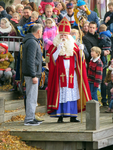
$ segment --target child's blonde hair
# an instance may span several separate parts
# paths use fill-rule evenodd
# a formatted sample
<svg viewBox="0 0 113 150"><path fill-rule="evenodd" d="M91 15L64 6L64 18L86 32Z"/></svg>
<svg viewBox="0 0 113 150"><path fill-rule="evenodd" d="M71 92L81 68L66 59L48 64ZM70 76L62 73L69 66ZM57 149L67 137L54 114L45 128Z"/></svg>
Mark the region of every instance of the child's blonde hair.
<svg viewBox="0 0 113 150"><path fill-rule="evenodd" d="M7 28L10 26L10 22L9 21L7 18L2 18L1 21L5 21L4 22Z"/></svg>
<svg viewBox="0 0 113 150"><path fill-rule="evenodd" d="M84 24L84 25L87 24L89 25L89 21L85 21Z"/></svg>
<svg viewBox="0 0 113 150"><path fill-rule="evenodd" d="M71 32L69 33L74 33L72 32L77 33L79 34L79 31L76 29L71 29Z"/></svg>
<svg viewBox="0 0 113 150"><path fill-rule="evenodd" d="M49 4L48 3L45 7L45 11L47 8L52 8L53 10L53 7Z"/></svg>
<svg viewBox="0 0 113 150"><path fill-rule="evenodd" d="M99 47L93 46L91 49L91 51L95 51L98 55L99 57L101 54L101 49Z"/></svg>
<svg viewBox="0 0 113 150"><path fill-rule="evenodd" d="M111 6L113 6L113 2L109 2L111 3L108 3L108 7Z"/></svg>
<svg viewBox="0 0 113 150"><path fill-rule="evenodd" d="M14 12L12 16L18 15L19 20L20 20L20 16L19 13L15 12L15 14Z"/></svg>
<svg viewBox="0 0 113 150"><path fill-rule="evenodd" d="M39 13L35 11L33 11L31 15L31 16L35 16L37 19L39 17Z"/></svg>
<svg viewBox="0 0 113 150"><path fill-rule="evenodd" d="M99 28L100 32L102 32L107 30L107 26L105 24L101 24Z"/></svg>
<svg viewBox="0 0 113 150"><path fill-rule="evenodd" d="M2 18L1 20L3 20L5 22L7 29L10 25L12 28L12 29L10 33L14 31L16 34L17 35L16 29L14 27L10 21L6 18Z"/></svg>

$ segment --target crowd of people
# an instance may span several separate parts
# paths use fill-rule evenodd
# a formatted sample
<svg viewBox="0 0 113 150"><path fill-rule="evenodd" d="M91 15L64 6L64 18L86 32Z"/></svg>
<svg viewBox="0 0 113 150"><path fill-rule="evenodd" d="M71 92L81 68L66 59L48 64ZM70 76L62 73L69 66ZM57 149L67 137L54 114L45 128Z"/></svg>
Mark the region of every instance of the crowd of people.
<svg viewBox="0 0 113 150"><path fill-rule="evenodd" d="M102 24L99 23L99 19L96 12L89 9L85 0L65 0L65 3L61 0L42 0L38 8L35 3L28 0L22 0L20 4L15 5L17 6L9 6L5 8L5 3L2 1L0 1L0 36L23 36L23 45L22 72L24 76L26 85L26 99L25 97L26 112L25 125L38 125L42 122L35 118L35 112L38 94L38 87L42 88L47 90L48 107L47 105L48 113L53 117L58 117L58 121L59 123L63 122L63 117L70 117L70 122L80 122L77 119L77 115L78 111L81 111L79 98L80 99L81 95L79 91L80 87L79 88L80 70L80 61L83 56L82 62L84 74L82 74L83 78L83 93L84 97L83 104L83 110L85 109L86 101L93 99L98 101L97 91L100 87L102 100L101 101L103 106L109 105L107 112L113 112L112 103L113 105L113 54L112 50L113 46L113 1L108 4L109 11L106 13ZM13 75L14 67L15 62L13 57L8 51L8 45L3 42L1 37L0 48L0 84L11 83L11 79ZM108 90L108 100L106 97L106 90ZM110 61L108 64L108 57L106 56L110 56ZM84 51L83 52L82 56L80 54L80 50Z"/></svg>

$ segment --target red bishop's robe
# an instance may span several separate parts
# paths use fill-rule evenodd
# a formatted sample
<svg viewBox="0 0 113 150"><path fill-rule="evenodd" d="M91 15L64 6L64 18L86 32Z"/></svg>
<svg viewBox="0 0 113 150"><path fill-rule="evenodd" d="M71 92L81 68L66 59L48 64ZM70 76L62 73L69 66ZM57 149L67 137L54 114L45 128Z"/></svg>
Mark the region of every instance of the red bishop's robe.
<svg viewBox="0 0 113 150"><path fill-rule="evenodd" d="M59 81L61 75L60 74L59 68L60 66L59 59L57 58L56 62L54 61L53 54L57 49L58 48L53 45L52 44L48 51L46 55L46 61L48 62L49 68L48 84L47 97L47 111L49 114L53 112L53 111L58 109L59 105L59 96L60 92ZM83 77L82 84L83 89L82 91L82 110L85 110L86 105L86 101L92 100L91 99L91 94L87 77L85 62L85 59L83 59L82 64L82 79ZM81 72L80 63L81 65L80 51L77 45L75 43L75 46L73 50L74 55L72 56L74 57L75 54L76 58L76 70L75 70L77 74L78 80L79 91L80 91L80 86ZM81 103L80 98L77 102L78 112L82 111L81 110ZM79 92L80 94L81 96L81 93ZM71 67L71 64L70 65Z"/></svg>

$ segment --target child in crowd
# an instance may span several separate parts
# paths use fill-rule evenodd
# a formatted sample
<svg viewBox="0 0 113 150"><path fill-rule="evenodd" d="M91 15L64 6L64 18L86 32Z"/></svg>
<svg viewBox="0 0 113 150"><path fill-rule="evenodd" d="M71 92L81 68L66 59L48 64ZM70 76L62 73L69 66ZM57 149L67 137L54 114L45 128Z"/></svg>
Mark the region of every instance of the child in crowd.
<svg viewBox="0 0 113 150"><path fill-rule="evenodd" d="M4 43L0 43L0 81L2 84L7 80L10 82L12 75L11 68L9 68L9 67L12 61L13 63L14 59L12 55L8 52L8 45Z"/></svg>
<svg viewBox="0 0 113 150"><path fill-rule="evenodd" d="M107 87L108 84L111 80L111 73L113 70L113 60L112 58L109 68L108 66L108 71L106 77L104 81L104 82Z"/></svg>
<svg viewBox="0 0 113 150"><path fill-rule="evenodd" d="M49 4L50 5L54 8L54 4L53 0L41 0L41 2L38 8L39 11L42 15L45 11L45 6Z"/></svg>
<svg viewBox="0 0 113 150"><path fill-rule="evenodd" d="M44 46L44 50L45 48L46 52L53 43L53 40L56 36L58 34L58 30L54 20L51 18L47 18L45 22L46 26L45 24L45 27L43 35Z"/></svg>
<svg viewBox="0 0 113 150"><path fill-rule="evenodd" d="M106 76L104 82L106 86L108 92L108 89L108 83L111 82L111 71L113 74L113 60L111 60L111 63L109 67L108 66L108 71ZM108 102L110 105L110 97L109 99L110 95L109 96L110 93L109 91L108 94Z"/></svg>
<svg viewBox="0 0 113 150"><path fill-rule="evenodd" d="M3 36L16 36L16 31L12 24L11 24L7 18L2 18L1 20L0 31L0 35Z"/></svg>
<svg viewBox="0 0 113 150"><path fill-rule="evenodd" d="M18 31L17 28L17 27L19 24L20 17L19 13L15 12L12 17L10 21L11 23L14 27L16 31Z"/></svg>
<svg viewBox="0 0 113 150"><path fill-rule="evenodd" d="M33 22L43 24L42 20L41 19L40 17L39 19L39 13L35 11L33 11L31 15L31 22Z"/></svg>
<svg viewBox="0 0 113 150"><path fill-rule="evenodd" d="M84 24L82 28L82 30L84 34L84 35L88 33L89 27L89 22L87 21L85 22L84 23Z"/></svg>
<svg viewBox="0 0 113 150"><path fill-rule="evenodd" d="M108 110L105 111L106 113L113 112L113 70L111 73L111 80L108 84L108 98L109 106Z"/></svg>
<svg viewBox="0 0 113 150"><path fill-rule="evenodd" d="M81 19L81 17L85 16L87 19L87 16L91 14L91 13L86 5L86 2L82 0L78 0L77 3L77 5L74 10L74 15L75 21L78 25L78 23Z"/></svg>
<svg viewBox="0 0 113 150"><path fill-rule="evenodd" d="M98 102L97 94L97 90L99 86L99 84L100 84L102 80L103 66L102 62L100 58L101 53L101 49L98 47L95 46L91 48L91 57L92 57L89 63L88 74L88 79L91 92L92 99L97 100Z"/></svg>
<svg viewBox="0 0 113 150"><path fill-rule="evenodd" d="M71 29L70 35L75 39L75 43L78 45L79 48L80 42L80 37L79 30L75 29ZM84 46L84 51L83 49L85 56L85 58L88 58L89 56L89 54L85 45Z"/></svg>
<svg viewBox="0 0 113 150"><path fill-rule="evenodd" d="M111 51L111 47L112 45L110 37L111 39L111 33L108 29L107 31L107 26L105 24L101 24L103 25L100 25L99 30L99 34L100 38L99 36L99 42L98 46L103 50L101 51L106 51L107 50ZM103 64L103 69L107 67L107 57L103 56L101 57Z"/></svg>

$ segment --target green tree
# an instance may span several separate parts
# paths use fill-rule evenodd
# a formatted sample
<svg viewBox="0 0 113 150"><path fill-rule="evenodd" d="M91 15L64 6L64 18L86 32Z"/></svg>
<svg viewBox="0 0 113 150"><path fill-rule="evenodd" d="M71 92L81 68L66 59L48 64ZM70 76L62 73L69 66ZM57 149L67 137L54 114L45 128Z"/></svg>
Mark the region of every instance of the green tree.
<svg viewBox="0 0 113 150"><path fill-rule="evenodd" d="M3 1L5 3L6 7L13 4L14 0L0 0L1 1Z"/></svg>
<svg viewBox="0 0 113 150"><path fill-rule="evenodd" d="M97 7L97 5L95 5L94 11L96 12L98 17L99 17L99 13Z"/></svg>

